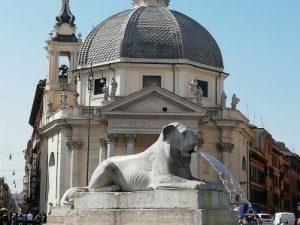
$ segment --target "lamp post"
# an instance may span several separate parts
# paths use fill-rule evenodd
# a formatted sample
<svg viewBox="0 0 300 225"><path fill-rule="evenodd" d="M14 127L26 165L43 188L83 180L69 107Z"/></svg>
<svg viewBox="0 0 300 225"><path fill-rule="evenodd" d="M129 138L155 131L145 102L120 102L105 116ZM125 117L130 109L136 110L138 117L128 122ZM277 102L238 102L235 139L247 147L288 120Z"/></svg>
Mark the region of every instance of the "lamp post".
<svg viewBox="0 0 300 225"><path fill-rule="evenodd" d="M90 136L91 118L91 94L93 87L93 80L94 82L93 75L93 65L91 61L90 75L88 81L88 90L89 94L88 105L88 132L87 149L87 167L86 182L87 186L89 182L89 161L90 143Z"/></svg>

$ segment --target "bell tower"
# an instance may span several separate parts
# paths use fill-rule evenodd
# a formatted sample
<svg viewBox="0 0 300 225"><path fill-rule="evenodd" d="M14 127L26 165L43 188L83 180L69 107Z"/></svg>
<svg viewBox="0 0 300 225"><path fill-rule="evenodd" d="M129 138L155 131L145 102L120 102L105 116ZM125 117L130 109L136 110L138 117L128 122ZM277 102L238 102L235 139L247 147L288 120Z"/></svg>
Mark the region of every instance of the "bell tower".
<svg viewBox="0 0 300 225"><path fill-rule="evenodd" d="M70 12L69 0L62 0L62 7L60 12L56 18L56 23L53 31L49 33L50 38L46 41L47 45L45 49L47 50L48 65L47 82L46 87L45 104L47 108L47 115L49 115L60 107L61 107L61 101L63 95L67 103L63 106L67 106L72 104L72 97L76 89L76 79L73 74L72 71L77 68L77 63L80 49L82 45L81 34L76 35L75 16Z"/></svg>

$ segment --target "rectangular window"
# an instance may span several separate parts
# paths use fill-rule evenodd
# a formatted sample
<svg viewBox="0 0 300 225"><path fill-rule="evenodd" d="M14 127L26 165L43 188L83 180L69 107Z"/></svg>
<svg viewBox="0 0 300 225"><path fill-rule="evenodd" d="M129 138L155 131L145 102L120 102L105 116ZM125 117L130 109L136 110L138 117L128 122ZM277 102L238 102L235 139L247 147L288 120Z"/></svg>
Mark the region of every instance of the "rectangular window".
<svg viewBox="0 0 300 225"><path fill-rule="evenodd" d="M275 175L274 174L273 182L273 186L276 187L280 187L279 184L279 177Z"/></svg>
<svg viewBox="0 0 300 225"><path fill-rule="evenodd" d="M278 194L274 193L273 196L273 204L278 205L279 203L279 198Z"/></svg>
<svg viewBox="0 0 300 225"><path fill-rule="evenodd" d="M272 155L272 163L273 167L279 168L278 167L278 158L274 155Z"/></svg>
<svg viewBox="0 0 300 225"><path fill-rule="evenodd" d="M198 89L200 86L203 92L203 97L208 97L208 82L200 80L197 80L198 84Z"/></svg>
<svg viewBox="0 0 300 225"><path fill-rule="evenodd" d="M150 76L146 75L148 76L143 76L143 88L149 87L155 85L155 86L159 86L160 88L161 84L161 76Z"/></svg>
<svg viewBox="0 0 300 225"><path fill-rule="evenodd" d="M99 79L95 79L94 82L94 95L104 94L103 93L103 87L105 86L106 82L106 78L103 78Z"/></svg>

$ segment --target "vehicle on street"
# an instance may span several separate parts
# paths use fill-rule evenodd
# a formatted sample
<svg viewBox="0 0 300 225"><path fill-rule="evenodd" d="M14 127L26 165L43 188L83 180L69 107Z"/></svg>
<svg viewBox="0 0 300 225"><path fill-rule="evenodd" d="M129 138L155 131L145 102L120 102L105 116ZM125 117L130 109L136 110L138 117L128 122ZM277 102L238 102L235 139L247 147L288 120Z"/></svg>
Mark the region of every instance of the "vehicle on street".
<svg viewBox="0 0 300 225"><path fill-rule="evenodd" d="M294 225L295 223L295 217L294 213L286 212L277 212L279 213L275 213L273 219L273 225Z"/></svg>
<svg viewBox="0 0 300 225"><path fill-rule="evenodd" d="M244 214L243 216L239 218L239 225L262 225L262 222L257 214Z"/></svg>
<svg viewBox="0 0 300 225"><path fill-rule="evenodd" d="M273 218L271 214L267 213L258 213L257 215L260 219L262 223L262 225L273 225Z"/></svg>

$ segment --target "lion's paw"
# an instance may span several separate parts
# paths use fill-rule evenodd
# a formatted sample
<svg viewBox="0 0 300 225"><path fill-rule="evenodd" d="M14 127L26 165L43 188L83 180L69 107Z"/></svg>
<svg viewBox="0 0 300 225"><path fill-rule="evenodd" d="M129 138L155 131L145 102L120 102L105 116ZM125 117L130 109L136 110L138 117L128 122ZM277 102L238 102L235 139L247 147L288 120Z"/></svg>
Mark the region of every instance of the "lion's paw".
<svg viewBox="0 0 300 225"><path fill-rule="evenodd" d="M152 185L148 185L145 189L146 191L150 191L155 190L155 189L154 185L150 184Z"/></svg>
<svg viewBox="0 0 300 225"><path fill-rule="evenodd" d="M191 189L196 190L200 190L198 189L204 190L202 189L207 189L206 186L207 186L206 183L198 181L192 181L191 184Z"/></svg>

